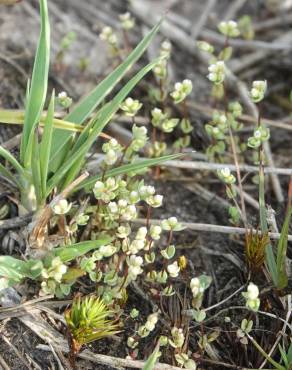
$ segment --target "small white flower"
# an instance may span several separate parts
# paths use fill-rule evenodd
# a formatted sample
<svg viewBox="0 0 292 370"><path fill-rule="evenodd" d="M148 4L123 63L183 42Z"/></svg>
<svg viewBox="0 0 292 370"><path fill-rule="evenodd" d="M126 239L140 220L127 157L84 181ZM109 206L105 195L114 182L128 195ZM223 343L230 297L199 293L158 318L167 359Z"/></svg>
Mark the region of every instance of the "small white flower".
<svg viewBox="0 0 292 370"><path fill-rule="evenodd" d="M236 179L234 175L233 175L228 167L225 167L225 168L217 170L218 177L224 182L227 184L231 184L235 183Z"/></svg>
<svg viewBox="0 0 292 370"><path fill-rule="evenodd" d="M251 97L254 102L257 103L263 100L267 89L267 81L253 81L252 86L252 88L250 94Z"/></svg>
<svg viewBox="0 0 292 370"><path fill-rule="evenodd" d="M118 16L121 22L122 27L124 30L128 30L132 29L135 25L135 20L131 15L129 12L127 12Z"/></svg>
<svg viewBox="0 0 292 370"><path fill-rule="evenodd" d="M150 196L155 194L155 188L152 186L146 186L144 185L140 187L139 191L140 197L144 199Z"/></svg>
<svg viewBox="0 0 292 370"><path fill-rule="evenodd" d="M164 220L161 222L161 226L163 230L168 231L172 230L173 231L179 231L183 229L182 225L179 223L176 217L171 217L166 220Z"/></svg>
<svg viewBox="0 0 292 370"><path fill-rule="evenodd" d="M129 254L136 254L141 250L143 250L145 245L145 241L144 240L140 240L134 239L136 240L133 240L129 247Z"/></svg>
<svg viewBox="0 0 292 370"><path fill-rule="evenodd" d="M105 257L109 257L113 255L116 251L116 248L112 245L104 245L106 246L101 246L99 250L100 253Z"/></svg>
<svg viewBox="0 0 292 370"><path fill-rule="evenodd" d="M158 225L151 225L150 230L150 235L153 240L158 240L160 239L161 231L162 233L162 228Z"/></svg>
<svg viewBox="0 0 292 370"><path fill-rule="evenodd" d="M66 99L67 97L67 93L64 91L63 91L59 93L58 96L59 99Z"/></svg>
<svg viewBox="0 0 292 370"><path fill-rule="evenodd" d="M257 286L253 283L251 283L253 282L249 283L247 290L247 295L248 299L253 299L251 300L258 298L259 294L259 290Z"/></svg>
<svg viewBox="0 0 292 370"><path fill-rule="evenodd" d="M243 292L242 294L246 300L246 306L252 310L256 312L259 308L260 307L259 290L257 286L254 283L250 282L247 288L247 292Z"/></svg>
<svg viewBox="0 0 292 370"><path fill-rule="evenodd" d="M135 116L142 106L142 103L139 102L139 100L135 100L130 97L129 97L120 105L121 110L123 110L126 115L131 117Z"/></svg>
<svg viewBox="0 0 292 370"><path fill-rule="evenodd" d="M72 203L67 203L69 202L65 199L61 199L51 208L53 208L53 212L58 215L63 215L69 212L70 208L71 210Z"/></svg>
<svg viewBox="0 0 292 370"><path fill-rule="evenodd" d="M113 33L113 29L111 27L107 26L103 28L102 31L99 36L101 40L108 42L111 46L116 46L117 44L117 36Z"/></svg>
<svg viewBox="0 0 292 370"><path fill-rule="evenodd" d="M167 270L170 276L174 278L178 276L179 274L180 269L176 260L174 263L167 266Z"/></svg>
<svg viewBox="0 0 292 370"><path fill-rule="evenodd" d="M172 347L176 348L180 348L183 346L185 339L183 332L183 331L181 328L173 327L171 331L172 339L169 340L169 344L170 343Z"/></svg>
<svg viewBox="0 0 292 370"><path fill-rule="evenodd" d="M139 343L132 337L128 337L127 342L127 346L131 348L131 349L135 349L138 345ZM129 356L129 359L132 360L132 357Z"/></svg>
<svg viewBox="0 0 292 370"><path fill-rule="evenodd" d="M104 160L107 165L112 165L117 161L118 157L117 153L113 150L112 149L108 150L105 156Z"/></svg>
<svg viewBox="0 0 292 370"><path fill-rule="evenodd" d="M117 237L123 239L129 236L131 232L131 229L129 225L122 225L117 228L117 232L116 233Z"/></svg>
<svg viewBox="0 0 292 370"><path fill-rule="evenodd" d="M160 56L167 58L171 57L170 56L171 51L172 49L172 45L170 41L168 40L166 40L162 42L160 50Z"/></svg>
<svg viewBox="0 0 292 370"><path fill-rule="evenodd" d="M198 296L199 294L204 292L204 290L201 286L199 278L196 277L191 279L190 286L192 293L194 297Z"/></svg>
<svg viewBox="0 0 292 370"><path fill-rule="evenodd" d="M147 321L145 325L146 329L149 331L153 331L157 322L158 322L158 313L154 313L150 314L147 318Z"/></svg>
<svg viewBox="0 0 292 370"><path fill-rule="evenodd" d="M135 206L136 205L128 205L125 209L123 213L122 214L122 219L126 221L130 221L136 218L137 216L137 210Z"/></svg>
<svg viewBox="0 0 292 370"><path fill-rule="evenodd" d="M212 64L208 67L209 72L208 76L209 80L215 84L220 84L224 81L225 77L225 63L222 61L217 61L216 63Z"/></svg>
<svg viewBox="0 0 292 370"><path fill-rule="evenodd" d="M145 240L147 233L147 228L145 227L140 227L137 232L136 237L135 239L140 240Z"/></svg>
<svg viewBox="0 0 292 370"><path fill-rule="evenodd" d="M218 26L219 31L224 35L230 37L236 37L240 35L240 32L238 28L237 22L231 20L229 21L222 21Z"/></svg>
<svg viewBox="0 0 292 370"><path fill-rule="evenodd" d="M208 43L204 41L198 41L197 44L198 48L203 51L207 52L211 54L214 52L214 47Z"/></svg>
<svg viewBox="0 0 292 370"><path fill-rule="evenodd" d="M143 271L141 267L143 263L143 258L140 256L131 255L128 259L127 261L128 265L128 273L130 277L134 280L136 279L138 275L142 273Z"/></svg>
<svg viewBox="0 0 292 370"><path fill-rule="evenodd" d="M193 87L192 82L188 79L186 79L181 82L179 82L175 83L174 87L174 91L169 95L171 95L173 99L175 104L177 104L183 101L191 92Z"/></svg>
<svg viewBox="0 0 292 370"><path fill-rule="evenodd" d="M152 196L151 196L147 198L146 199L146 203L151 206L151 207L156 208L160 207L162 205L163 197L162 195L156 195Z"/></svg>
<svg viewBox="0 0 292 370"><path fill-rule="evenodd" d="M114 214L118 213L118 206L116 202L112 202L108 203L108 208L112 214Z"/></svg>

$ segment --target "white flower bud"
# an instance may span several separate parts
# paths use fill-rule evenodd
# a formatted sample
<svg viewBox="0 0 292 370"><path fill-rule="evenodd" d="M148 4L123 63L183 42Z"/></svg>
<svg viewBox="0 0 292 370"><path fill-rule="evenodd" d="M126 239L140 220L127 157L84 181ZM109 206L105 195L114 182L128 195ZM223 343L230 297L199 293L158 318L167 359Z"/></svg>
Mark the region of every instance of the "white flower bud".
<svg viewBox="0 0 292 370"><path fill-rule="evenodd" d="M228 167L225 168L217 170L218 177L224 182L227 184L231 184L235 183L236 179L234 175L233 175Z"/></svg>
<svg viewBox="0 0 292 370"><path fill-rule="evenodd" d="M267 89L267 81L253 81L252 88L250 93L252 100L256 103L257 103L263 100Z"/></svg>
<svg viewBox="0 0 292 370"><path fill-rule="evenodd" d="M162 231L162 228L158 225L151 225L150 230L150 235L153 240L158 240L160 239L160 235Z"/></svg>
<svg viewBox="0 0 292 370"><path fill-rule="evenodd" d="M225 65L223 61L217 61L216 63L212 64L208 67L209 72L208 76L209 80L215 84L220 84L224 81L225 77Z"/></svg>
<svg viewBox="0 0 292 370"><path fill-rule="evenodd" d="M121 104L120 109L124 111L126 115L131 117L135 116L142 106L142 103L139 102L139 100L135 100L130 97L129 97Z"/></svg>
<svg viewBox="0 0 292 370"><path fill-rule="evenodd" d="M54 213L58 215L63 215L69 212L70 208L71 210L72 203L67 203L69 202L65 199L60 199L52 208Z"/></svg>
<svg viewBox="0 0 292 370"><path fill-rule="evenodd" d="M236 37L240 35L240 30L239 32L238 26L236 22L232 20L228 21L222 21L218 26L219 31L224 35L228 37Z"/></svg>
<svg viewBox="0 0 292 370"><path fill-rule="evenodd" d="M131 15L129 12L127 12L118 16L121 22L122 27L124 30L128 30L132 29L135 25L135 20Z"/></svg>
<svg viewBox="0 0 292 370"><path fill-rule="evenodd" d="M113 255L116 251L116 248L112 245L104 245L106 246L102 246L99 248L99 252L105 257L109 257Z"/></svg>
<svg viewBox="0 0 292 370"><path fill-rule="evenodd" d="M174 263L167 266L167 270L170 276L174 278L178 276L179 274L180 269L176 260Z"/></svg>
<svg viewBox="0 0 292 370"><path fill-rule="evenodd" d="M118 206L116 202L110 202L109 204L108 202L108 207L109 211L113 214L117 214L118 212Z"/></svg>
<svg viewBox="0 0 292 370"><path fill-rule="evenodd" d="M151 196L147 198L146 199L146 203L151 206L151 207L156 208L160 207L162 205L163 197L162 195L156 195L152 196Z"/></svg>
<svg viewBox="0 0 292 370"><path fill-rule="evenodd" d="M136 237L135 239L140 240L145 240L147 233L147 228L145 227L140 227L137 232Z"/></svg>

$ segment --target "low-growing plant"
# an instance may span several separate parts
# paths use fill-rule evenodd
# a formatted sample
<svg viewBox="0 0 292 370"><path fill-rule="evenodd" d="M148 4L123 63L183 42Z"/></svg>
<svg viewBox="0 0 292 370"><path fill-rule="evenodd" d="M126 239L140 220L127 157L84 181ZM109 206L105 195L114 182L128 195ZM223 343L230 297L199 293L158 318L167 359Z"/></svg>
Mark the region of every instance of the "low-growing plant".
<svg viewBox="0 0 292 370"><path fill-rule="evenodd" d="M79 296L74 299L71 307L65 311L65 318L68 330L68 340L70 349L70 353L69 357L71 365L75 368L75 360L83 345L87 344L100 339L110 336L119 332L119 324L113 317L113 311L109 310L102 300L98 297L94 296L79 297Z"/></svg>
<svg viewBox="0 0 292 370"><path fill-rule="evenodd" d="M270 138L270 130L261 123L260 107L258 111L258 120L252 136L248 138L247 143L243 142L238 135L234 136L233 132L238 133L242 126L240 121L243 109L239 102L228 103L227 89L224 82L229 70L225 63L232 56L232 49L229 45L229 38L236 37L241 33L235 21L224 21L219 24L218 29L226 37L224 49L217 56L213 55L215 50L213 46L203 41L198 42L198 47L209 55L210 64L208 78L213 84L213 96L223 101L225 112L214 112L213 121L205 126L207 132L213 142L207 150L207 154L211 159L223 162L229 146L236 168L236 177L232 174L229 168L219 169L217 174L221 181L225 183L227 196L235 204L229 207L230 222L238 224L241 220L246 229L246 256L250 270L259 269L265 260L266 266L270 274L275 288L282 289L287 286L286 257L288 234L288 227L291 217L291 195L289 195L286 217L281 232L281 236L277 246L276 257L268 235L267 212L265 202L264 150L262 145ZM247 147L257 151L254 156L259 167L259 215L261 230L261 234L254 235L250 232L246 213L239 162L239 155L243 154ZM250 99L255 104L260 104L264 98L267 88L267 82L259 80L253 82L250 92Z"/></svg>
<svg viewBox="0 0 292 370"><path fill-rule="evenodd" d="M162 60L159 58L142 69L121 88L114 98L102 105L119 81L124 77L134 63L139 59L159 28L159 24L150 32L121 64L86 97L73 107L71 111L64 117L66 122L54 120L54 91L51 97L47 114L43 113L47 94L50 53L50 30L47 5L46 0L40 0L41 22L41 31L31 80L27 86L25 110L23 118L23 129L21 141L19 160L2 147L0 147L0 154L9 164L14 169L15 173L1 164L0 169L3 176L17 187L20 193L21 204L25 212L34 211L43 207L52 194L63 190L77 178L86 161L86 156L94 142L101 135L104 128L118 109L123 101L138 82ZM0 111L0 121L6 123L22 120L22 114L12 112ZM131 168L127 165L122 172L126 173ZM43 124L44 128L43 133L40 136L40 128ZM73 128L77 132L73 133L68 130ZM142 167L140 162L137 167Z"/></svg>

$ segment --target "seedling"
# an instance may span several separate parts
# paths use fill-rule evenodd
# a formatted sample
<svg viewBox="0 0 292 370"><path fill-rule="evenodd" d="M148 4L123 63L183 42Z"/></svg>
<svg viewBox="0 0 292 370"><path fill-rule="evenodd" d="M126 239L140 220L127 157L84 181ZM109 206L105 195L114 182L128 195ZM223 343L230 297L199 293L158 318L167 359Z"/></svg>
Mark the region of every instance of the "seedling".
<svg viewBox="0 0 292 370"><path fill-rule="evenodd" d="M69 357L71 365L75 368L75 360L77 355L83 346L94 341L110 336L119 332L119 325L117 321L112 318L113 314L101 299L95 296L91 296L81 297L79 296L74 299L71 307L64 314L68 329L68 337L70 352Z"/></svg>

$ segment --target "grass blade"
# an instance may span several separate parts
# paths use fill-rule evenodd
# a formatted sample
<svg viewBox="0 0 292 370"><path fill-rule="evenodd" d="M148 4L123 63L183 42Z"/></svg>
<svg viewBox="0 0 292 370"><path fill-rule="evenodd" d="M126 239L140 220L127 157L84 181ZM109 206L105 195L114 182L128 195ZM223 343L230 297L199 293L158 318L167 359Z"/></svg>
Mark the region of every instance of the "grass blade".
<svg viewBox="0 0 292 370"><path fill-rule="evenodd" d="M31 165L32 175L33 184L35 192L36 200L38 205L42 204L42 198L43 200L42 193L41 173L40 164L40 157L39 146L37 134L36 132L34 135L33 145L32 147L34 155L34 160L33 160Z"/></svg>
<svg viewBox="0 0 292 370"><path fill-rule="evenodd" d="M163 164L163 162L170 160L176 159L184 154L172 154L170 155L162 156L162 157L146 159L142 159L134 163L126 164L110 170L108 170L104 176L105 178L115 176L126 174L133 171L135 172L152 166L159 165ZM100 174L88 179L84 181L78 186L73 191L78 190L85 187L90 188L94 186L95 182L101 179L102 175Z"/></svg>
<svg viewBox="0 0 292 370"><path fill-rule="evenodd" d="M286 268L286 258L288 242L289 225L290 223L292 212L292 208L291 204L292 200L292 178L289 185L288 200L288 204L286 216L281 230L281 235L277 247L277 272L278 276L277 287L278 289L282 289L286 287L288 283L288 278Z"/></svg>
<svg viewBox="0 0 292 370"><path fill-rule="evenodd" d="M25 175L24 174L24 170L23 168L15 158L11 155L9 151L8 151L4 148L1 145L0 147L0 156L1 156L10 163L19 174L21 176Z"/></svg>
<svg viewBox="0 0 292 370"><path fill-rule="evenodd" d="M262 233L266 233L268 231L267 216L266 212L265 195L265 185L264 170L263 165L260 164L259 171L259 208L261 229ZM265 251L266 261L267 268L270 274L271 274L272 280L275 286L277 285L278 277L277 270L277 266L275 258L273 249L271 243L269 243L266 247Z"/></svg>
<svg viewBox="0 0 292 370"><path fill-rule="evenodd" d="M50 54L50 27L49 23L47 1L45 0L40 0L41 26L40 36L36 53L28 98L26 102L26 106L24 124L23 132L20 151L20 158L22 163L30 161L30 155L28 152L28 157L26 158L27 149L32 149L27 147L31 133L35 128L41 116L46 98L48 81L49 62Z"/></svg>
<svg viewBox="0 0 292 370"><path fill-rule="evenodd" d="M21 188L21 186L19 182L13 174L0 163L0 174L5 178L9 180L19 188Z"/></svg>
<svg viewBox="0 0 292 370"><path fill-rule="evenodd" d="M17 124L21 125L24 124L24 115L25 117L24 111L14 110L1 110L0 108L0 123L9 124L13 124L11 125ZM84 130L84 126L67 121L61 119L53 118L53 127L56 128L62 129L74 132L83 132ZM42 115L40 118L40 126L45 126L46 122L47 115Z"/></svg>
<svg viewBox="0 0 292 370"><path fill-rule="evenodd" d="M158 344L152 353L147 360L144 366L143 365L143 370L153 370L155 367L155 365L159 358L161 354L159 350L160 348L159 344Z"/></svg>
<svg viewBox="0 0 292 370"><path fill-rule="evenodd" d="M54 107L55 94L53 90L51 99L48 110L47 116L45 122L44 130L40 147L40 168L41 182L42 194L45 199L46 195L46 187L48 171L51 148L53 129Z"/></svg>
<svg viewBox="0 0 292 370"><path fill-rule="evenodd" d="M61 167L50 180L48 186L47 195L51 192L53 188L57 186L62 179L77 161L81 161L79 162L82 163L82 159L86 154L98 136L115 113L118 110L121 103L127 96L130 92L143 77L157 64L160 58L155 61L149 64L140 70L120 91L115 97L112 102L108 104L101 114L102 115L98 114L97 121L95 122L91 132L86 141L73 153L71 153L69 157ZM65 184L69 181L66 179Z"/></svg>
<svg viewBox="0 0 292 370"><path fill-rule="evenodd" d="M106 78L86 97L79 103L65 119L72 122L80 124L84 122L89 116L106 97L142 55L157 32L160 26L160 21L143 39L120 66L119 66ZM51 160L50 164L52 165L57 164L58 166L64 154L62 151L68 142L72 134L69 133L63 130L55 130L53 137L53 143ZM51 167L56 170L56 166Z"/></svg>
<svg viewBox="0 0 292 370"><path fill-rule="evenodd" d="M107 236L103 236L96 240L91 241L87 241L78 243L63 247L61 247L53 249L53 251L54 255L60 257L60 259L64 262L68 262L76 258L85 254L94 249L96 249L111 242L111 238Z"/></svg>

